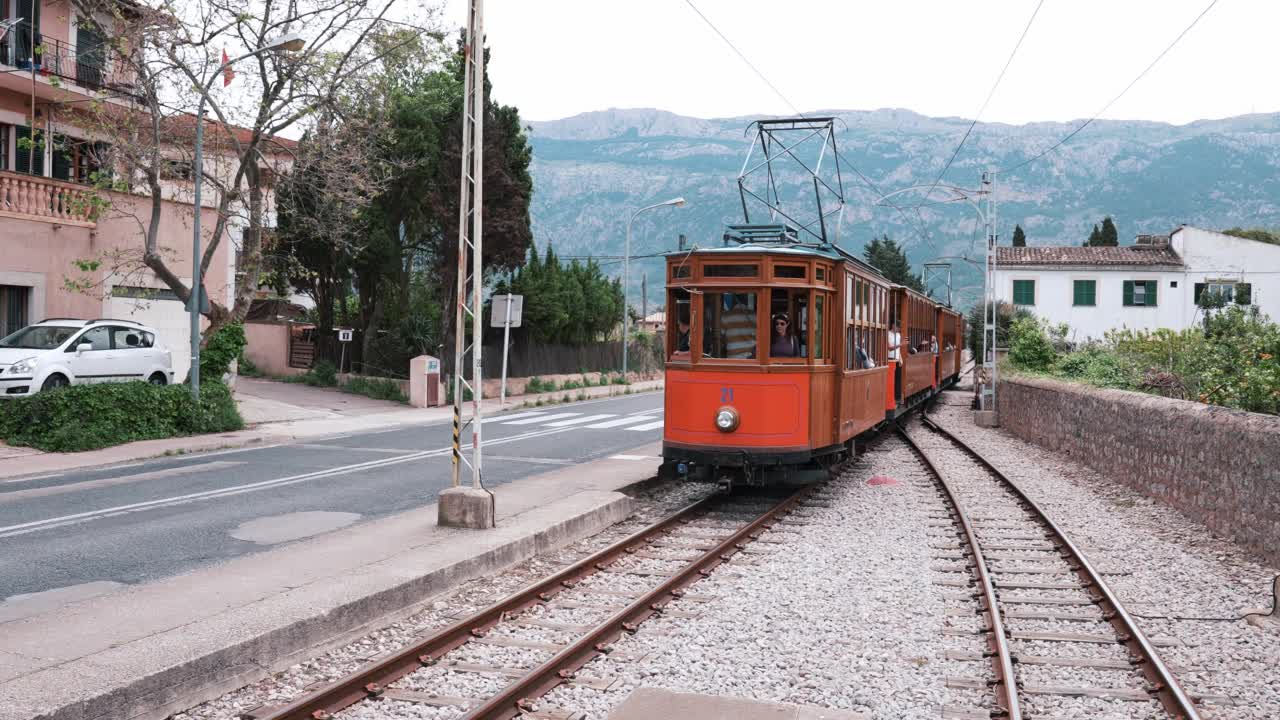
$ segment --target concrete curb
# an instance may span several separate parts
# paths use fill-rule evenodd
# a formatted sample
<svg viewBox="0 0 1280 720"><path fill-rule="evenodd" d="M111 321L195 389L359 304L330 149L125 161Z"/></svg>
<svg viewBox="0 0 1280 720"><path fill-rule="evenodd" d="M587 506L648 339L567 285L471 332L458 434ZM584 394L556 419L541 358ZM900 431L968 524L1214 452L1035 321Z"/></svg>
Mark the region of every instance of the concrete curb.
<svg viewBox="0 0 1280 720"><path fill-rule="evenodd" d="M478 539L479 551L450 561L416 575L409 575L407 558L398 557L334 578L328 578L221 614L25 675L0 685L0 720L157 720L263 678L410 615L434 597L470 579L493 572L600 531L632 514L635 500L614 491L584 490L550 504L531 508L505 522L527 525L513 537ZM253 628L280 616L287 621L276 626ZM133 676L121 683L120 674Z"/></svg>

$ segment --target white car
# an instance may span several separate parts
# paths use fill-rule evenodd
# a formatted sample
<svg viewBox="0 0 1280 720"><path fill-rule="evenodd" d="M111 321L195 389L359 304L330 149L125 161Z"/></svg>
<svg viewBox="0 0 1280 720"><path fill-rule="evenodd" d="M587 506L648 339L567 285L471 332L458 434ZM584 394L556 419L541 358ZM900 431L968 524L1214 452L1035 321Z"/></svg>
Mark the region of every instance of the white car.
<svg viewBox="0 0 1280 720"><path fill-rule="evenodd" d="M93 320L49 319L26 327L0 340L0 399L27 396L37 392L75 384L145 380L153 384L164 385L173 382L172 354L157 342L156 331L133 321L104 319Z"/></svg>

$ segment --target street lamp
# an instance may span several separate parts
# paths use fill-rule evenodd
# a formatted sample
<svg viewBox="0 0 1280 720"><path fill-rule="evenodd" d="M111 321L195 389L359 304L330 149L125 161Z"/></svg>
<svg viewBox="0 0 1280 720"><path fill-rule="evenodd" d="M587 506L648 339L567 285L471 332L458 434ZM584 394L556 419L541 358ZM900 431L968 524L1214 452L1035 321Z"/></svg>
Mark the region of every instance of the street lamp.
<svg viewBox="0 0 1280 720"><path fill-rule="evenodd" d="M633 213L628 224L627 228L624 252L624 276L623 280L624 300L623 308L624 320L624 329L622 341L622 370L624 383L627 379L628 365L629 311L629 264L632 226L637 216L646 211L667 206L683 207L686 203L684 197L678 197L642 208Z"/></svg>
<svg viewBox="0 0 1280 720"><path fill-rule="evenodd" d="M262 47L222 63L210 77L201 90L196 117L196 123L193 168L194 200L192 276L191 293L188 302L190 326L191 361L189 376L192 397L198 408L199 402L200 317L202 301L206 296L201 278L201 232L203 163L202 156L205 104L213 83L226 69L238 61L270 51L298 52L305 46L305 40L297 34L289 34L271 40Z"/></svg>

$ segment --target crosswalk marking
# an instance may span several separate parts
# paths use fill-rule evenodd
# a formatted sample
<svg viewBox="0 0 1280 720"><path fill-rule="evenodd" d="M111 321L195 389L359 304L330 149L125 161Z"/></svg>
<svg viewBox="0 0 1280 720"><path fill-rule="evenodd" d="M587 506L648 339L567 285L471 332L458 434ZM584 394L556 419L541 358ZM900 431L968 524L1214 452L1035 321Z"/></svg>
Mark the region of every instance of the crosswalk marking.
<svg viewBox="0 0 1280 720"><path fill-rule="evenodd" d="M551 420L558 420L577 416L581 413L554 413L549 415L541 415L537 417L530 417L523 419L512 421L500 421L501 424L508 425L523 425L539 423Z"/></svg>
<svg viewBox="0 0 1280 720"><path fill-rule="evenodd" d="M629 427L626 429L636 431L643 431L662 428L664 425L664 420L657 420L657 421Z"/></svg>
<svg viewBox="0 0 1280 720"><path fill-rule="evenodd" d="M547 427L562 427L601 420L608 418L614 417L614 414L598 414L582 417L548 423Z"/></svg>
<svg viewBox="0 0 1280 720"><path fill-rule="evenodd" d="M636 423L653 421L655 417L649 416L628 416L586 426L587 429L606 429Z"/></svg>
<svg viewBox="0 0 1280 720"><path fill-rule="evenodd" d="M509 415L498 415L491 418L494 422L503 422L520 419L545 416L548 411L535 411L531 412L517 413Z"/></svg>

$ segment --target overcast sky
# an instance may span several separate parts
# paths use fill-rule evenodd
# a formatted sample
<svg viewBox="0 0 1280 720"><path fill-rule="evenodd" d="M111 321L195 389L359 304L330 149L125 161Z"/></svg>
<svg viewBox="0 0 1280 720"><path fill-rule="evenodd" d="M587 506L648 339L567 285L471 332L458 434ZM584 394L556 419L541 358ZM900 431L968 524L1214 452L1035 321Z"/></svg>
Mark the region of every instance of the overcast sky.
<svg viewBox="0 0 1280 720"><path fill-rule="evenodd" d="M875 2L868 0L693 0L696 4L800 110L905 108L933 116L974 117L1036 5L1036 0L898 0ZM683 0L486 0L486 29L493 58L490 69L496 100L518 106L525 120L549 120L596 109L653 107L698 117L791 113L789 106L762 83ZM1047 0L982 120L1012 123L1089 117L1109 101L1208 5L1209 0ZM1280 30L1280 0L1221 0L1149 74L1102 117L1183 123L1197 119L1280 111L1280 60L1275 52ZM466 24L466 0L447 0L444 21L455 26Z"/></svg>

